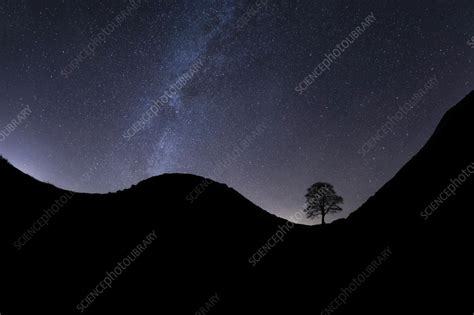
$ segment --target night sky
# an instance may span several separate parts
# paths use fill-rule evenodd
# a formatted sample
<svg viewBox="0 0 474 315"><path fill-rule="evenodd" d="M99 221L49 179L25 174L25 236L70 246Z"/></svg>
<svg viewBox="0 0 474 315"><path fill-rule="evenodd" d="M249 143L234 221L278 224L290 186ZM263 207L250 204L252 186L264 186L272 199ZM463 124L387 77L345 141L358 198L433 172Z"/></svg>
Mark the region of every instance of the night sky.
<svg viewBox="0 0 474 315"><path fill-rule="evenodd" d="M329 181L345 200L341 216L347 216L392 177L426 142L444 113L474 88L474 1L313 1L309 0L267 1L195 0L149 1L40 1L0 0L0 153L26 173L60 187L83 192L109 192L127 188L148 177L171 172L193 173L226 183L266 210L286 218L303 207L306 188L317 181ZM317 66L357 28L363 30L326 69ZM379 132L397 112L399 116L388 132ZM311 84L300 85L316 68L319 74ZM401 117L399 107L408 102L413 105ZM253 134L252 140L243 148L242 140ZM425 89L421 99L415 96L420 89ZM90 180L82 180L85 173L93 174ZM363 22L372 13L371 23ZM437 81L426 90L426 83ZM369 151L367 143L374 136Z"/></svg>

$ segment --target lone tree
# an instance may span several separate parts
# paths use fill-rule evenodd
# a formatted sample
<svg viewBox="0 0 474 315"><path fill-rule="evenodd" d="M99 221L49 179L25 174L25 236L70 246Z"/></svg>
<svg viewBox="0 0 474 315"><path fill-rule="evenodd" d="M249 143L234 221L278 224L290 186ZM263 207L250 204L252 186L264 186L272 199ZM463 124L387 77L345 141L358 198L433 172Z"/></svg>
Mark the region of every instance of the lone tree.
<svg viewBox="0 0 474 315"><path fill-rule="evenodd" d="M322 182L318 182L309 187L305 196L307 200L304 210L306 214L307 218L312 219L321 216L321 222L324 226L325 222L325 216L329 213L335 213L343 210L339 205L343 203L343 198L336 194L336 193L332 184Z"/></svg>

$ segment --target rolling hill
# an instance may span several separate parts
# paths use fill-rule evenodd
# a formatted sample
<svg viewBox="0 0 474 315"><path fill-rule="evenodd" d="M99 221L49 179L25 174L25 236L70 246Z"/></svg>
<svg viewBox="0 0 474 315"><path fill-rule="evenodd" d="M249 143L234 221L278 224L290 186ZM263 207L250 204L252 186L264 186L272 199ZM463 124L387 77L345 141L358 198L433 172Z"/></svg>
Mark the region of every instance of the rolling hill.
<svg viewBox="0 0 474 315"><path fill-rule="evenodd" d="M136 314L166 313L171 314L368 314L430 314L435 311L453 314L471 314L474 310L472 295L472 222L474 182L473 124L474 92L472 92L446 113L430 140L397 174L361 207L347 218L325 226L308 226L291 224L256 206L230 187L201 177L187 174L166 174L146 180L126 190L108 194L88 194L69 192L38 181L16 169L4 159L0 159L0 180L1 286L0 314L72 314L76 313L105 314L118 312ZM137 249L141 243L140 255L102 292L84 303L84 299L122 261Z"/></svg>

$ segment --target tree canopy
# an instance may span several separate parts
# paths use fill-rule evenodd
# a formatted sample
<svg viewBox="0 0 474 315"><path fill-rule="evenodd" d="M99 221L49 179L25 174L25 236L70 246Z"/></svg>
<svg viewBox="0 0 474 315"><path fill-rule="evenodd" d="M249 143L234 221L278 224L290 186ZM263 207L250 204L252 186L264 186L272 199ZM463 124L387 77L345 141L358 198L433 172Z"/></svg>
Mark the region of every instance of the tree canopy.
<svg viewBox="0 0 474 315"><path fill-rule="evenodd" d="M308 219L313 219L317 217L321 217L321 223L325 225L325 218L327 214L334 213L342 211L342 208L338 205L343 203L343 198L336 193L332 184L322 182L318 182L309 187L305 196L307 200L306 201L306 205L304 211Z"/></svg>

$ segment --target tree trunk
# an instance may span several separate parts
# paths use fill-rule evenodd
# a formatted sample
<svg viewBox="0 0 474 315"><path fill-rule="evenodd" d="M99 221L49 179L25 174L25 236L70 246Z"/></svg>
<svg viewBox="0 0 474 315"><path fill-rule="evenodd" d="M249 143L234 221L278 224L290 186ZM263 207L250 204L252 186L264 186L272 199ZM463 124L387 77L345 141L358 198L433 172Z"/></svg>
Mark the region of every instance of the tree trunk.
<svg viewBox="0 0 474 315"><path fill-rule="evenodd" d="M325 219L324 221L326 213L325 210L325 202L324 197L323 195L321 202L322 203L321 208L322 209L321 212L322 219L321 222L322 225L325 225Z"/></svg>

